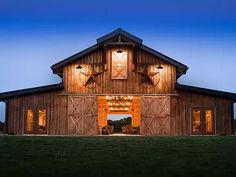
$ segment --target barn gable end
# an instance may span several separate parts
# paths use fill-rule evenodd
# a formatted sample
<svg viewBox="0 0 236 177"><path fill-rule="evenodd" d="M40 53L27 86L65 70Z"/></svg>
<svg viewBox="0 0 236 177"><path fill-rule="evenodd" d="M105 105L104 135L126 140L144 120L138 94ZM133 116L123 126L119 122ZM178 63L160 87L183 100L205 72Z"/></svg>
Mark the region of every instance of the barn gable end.
<svg viewBox="0 0 236 177"><path fill-rule="evenodd" d="M14 91L4 93L0 93L0 101L6 102L6 133L11 134L34 134L65 135L94 135L108 133L107 126L108 122L107 118L109 114L128 114L132 116L131 129L126 129L126 133L131 131L137 134L146 135L229 135L233 133L232 123L233 117L233 103L236 102L236 94L178 84L177 79L188 71L187 66L143 44L143 40L119 28L99 38L96 44L51 66L53 73L58 75L62 78L62 82L58 84Z"/></svg>

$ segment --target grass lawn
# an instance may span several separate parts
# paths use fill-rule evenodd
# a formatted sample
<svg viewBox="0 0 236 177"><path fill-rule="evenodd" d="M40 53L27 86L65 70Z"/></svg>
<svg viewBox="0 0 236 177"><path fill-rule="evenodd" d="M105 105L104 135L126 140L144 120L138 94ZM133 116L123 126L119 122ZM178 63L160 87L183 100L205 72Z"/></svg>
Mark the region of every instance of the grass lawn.
<svg viewBox="0 0 236 177"><path fill-rule="evenodd" d="M198 177L209 176L220 176L224 177L231 176L236 176L236 137L33 137L11 136L0 136L0 177L16 177L26 176L33 177L47 177L45 176L64 177L75 176L82 177L86 176L97 177L114 177L118 176L120 177L133 176L137 177L142 176L150 177L180 176Z"/></svg>

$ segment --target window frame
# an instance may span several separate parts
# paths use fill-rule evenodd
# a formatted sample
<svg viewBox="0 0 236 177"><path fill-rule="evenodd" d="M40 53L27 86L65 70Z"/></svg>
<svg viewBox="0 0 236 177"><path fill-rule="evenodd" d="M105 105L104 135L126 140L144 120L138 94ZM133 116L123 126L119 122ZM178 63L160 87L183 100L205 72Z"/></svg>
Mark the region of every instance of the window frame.
<svg viewBox="0 0 236 177"><path fill-rule="evenodd" d="M190 116L190 134L193 135L216 135L216 114L215 107L206 106L204 107L200 107L194 106L196 107L191 107ZM196 133L197 132L193 132L193 111L196 110L200 110L200 132ZM213 128L212 126L213 130L212 132L207 132L206 129L206 119L205 114L206 110L212 110L213 122Z"/></svg>
<svg viewBox="0 0 236 177"><path fill-rule="evenodd" d="M44 105L40 106L35 106L25 105L27 106L23 106L23 113L22 134L46 134L46 135L48 134L49 116L49 107ZM33 128L32 132L30 132L26 131L25 126L26 128L25 120L26 122L26 111L29 109L33 110L34 117L33 118ZM41 109L45 109L46 111L46 130L44 131L39 131L39 122L38 124L39 118L39 110Z"/></svg>

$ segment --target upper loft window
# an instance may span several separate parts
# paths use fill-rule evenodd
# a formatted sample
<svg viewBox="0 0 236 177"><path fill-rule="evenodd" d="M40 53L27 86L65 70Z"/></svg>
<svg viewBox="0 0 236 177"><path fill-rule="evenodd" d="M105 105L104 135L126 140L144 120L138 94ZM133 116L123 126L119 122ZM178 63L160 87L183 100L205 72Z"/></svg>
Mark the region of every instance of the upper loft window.
<svg viewBox="0 0 236 177"><path fill-rule="evenodd" d="M112 60L111 77L113 79L127 79L127 69L128 59L128 55L127 50L121 49L115 49L113 50L112 51Z"/></svg>

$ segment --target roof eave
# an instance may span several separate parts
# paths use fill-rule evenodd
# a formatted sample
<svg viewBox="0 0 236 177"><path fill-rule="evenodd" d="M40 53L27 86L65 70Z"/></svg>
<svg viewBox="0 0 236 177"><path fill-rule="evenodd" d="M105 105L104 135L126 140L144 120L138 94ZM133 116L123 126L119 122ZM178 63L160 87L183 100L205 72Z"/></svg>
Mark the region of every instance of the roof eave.
<svg viewBox="0 0 236 177"><path fill-rule="evenodd" d="M173 64L175 67L176 65L177 70L180 75L177 77L179 77L184 74L186 74L186 72L188 69L189 68L185 65L163 54L149 47L142 44L142 39L139 38L127 32L120 28L118 28L118 29L101 37L97 39L97 44L94 45L84 50L65 59L51 66L51 68L54 74L58 74L58 75L63 73L64 72L60 70L64 65L68 64L81 57L103 46L103 42L105 42L109 39L117 35L121 34L129 38L135 42L139 43L138 47L139 46L142 49L162 59L168 63Z"/></svg>
<svg viewBox="0 0 236 177"><path fill-rule="evenodd" d="M79 58L99 48L99 46L100 45L96 44L83 50L67 58L66 58L63 60L51 66L51 69L54 71L52 72L57 74L56 70L64 66L64 65L74 61L74 60Z"/></svg>
<svg viewBox="0 0 236 177"><path fill-rule="evenodd" d="M188 70L188 66L183 64L183 63L177 61L157 51L145 45L141 45L141 49L142 49L162 59L168 63L172 64L177 67L178 71L182 74L186 74L187 70Z"/></svg>
<svg viewBox="0 0 236 177"><path fill-rule="evenodd" d="M63 83L59 83L59 84L48 85L39 87L28 88L26 89L16 90L8 92L0 93L0 101L3 101L4 102L13 97L28 95L34 94L37 93L42 93L51 91L62 90L64 89L64 85Z"/></svg>
<svg viewBox="0 0 236 177"><path fill-rule="evenodd" d="M217 97L221 97L229 99L235 102L236 102L236 93L225 92L223 91L216 90L204 88L197 87L193 86L185 85L177 83L176 82L175 88L178 90L188 91L191 92L204 94L208 95L212 95Z"/></svg>

